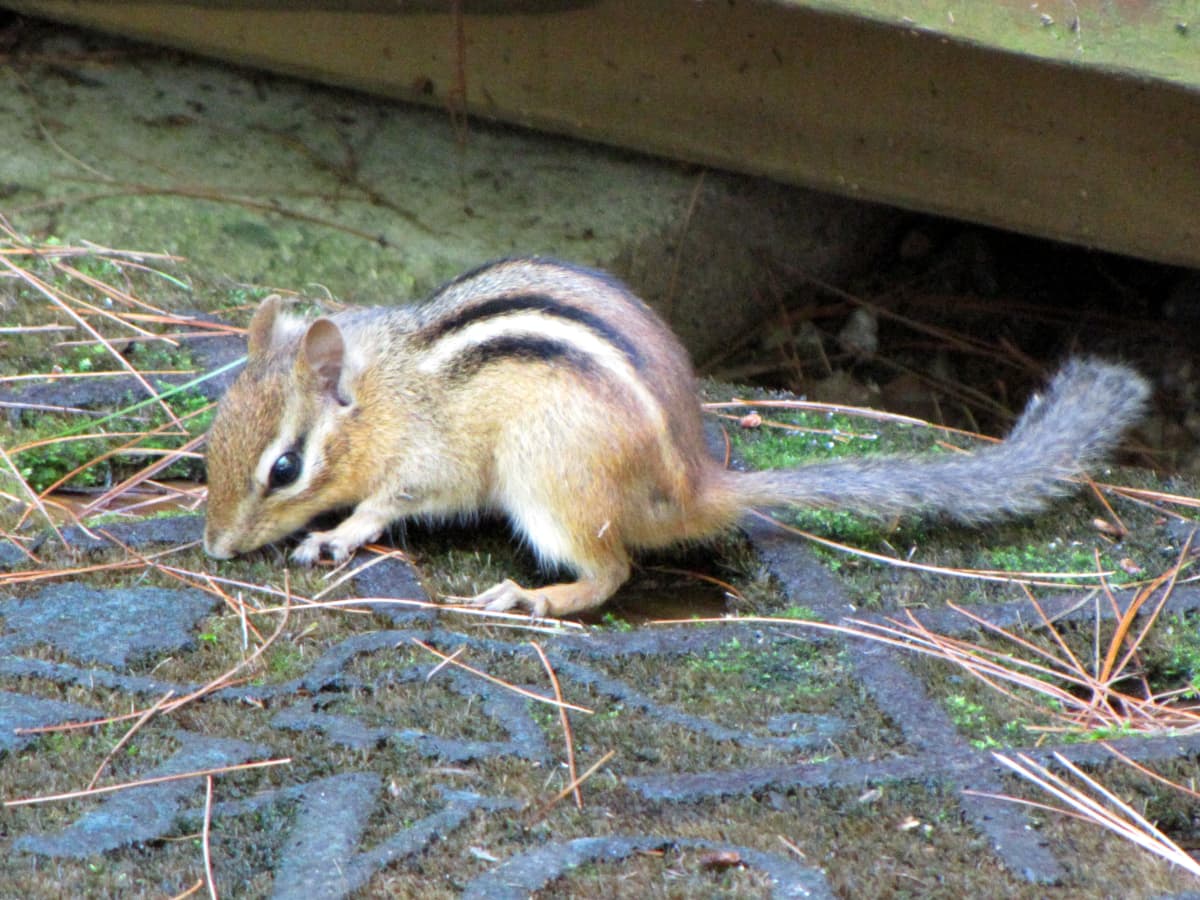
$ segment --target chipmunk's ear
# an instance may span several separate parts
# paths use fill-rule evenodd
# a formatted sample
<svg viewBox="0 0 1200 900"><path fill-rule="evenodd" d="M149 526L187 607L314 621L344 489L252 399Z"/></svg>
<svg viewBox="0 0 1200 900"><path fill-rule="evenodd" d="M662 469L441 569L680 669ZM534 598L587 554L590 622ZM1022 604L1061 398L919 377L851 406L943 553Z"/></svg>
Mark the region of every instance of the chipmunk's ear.
<svg viewBox="0 0 1200 900"><path fill-rule="evenodd" d="M299 378L316 392L333 399L341 405L349 405L350 400L339 388L340 381L344 366L345 344L342 332L329 318L320 318L310 324L302 340L301 350L296 362Z"/></svg>
<svg viewBox="0 0 1200 900"><path fill-rule="evenodd" d="M250 360L263 355L269 350L272 344L276 320L282 308L282 298L275 293L263 299L253 317L248 330L248 355Z"/></svg>

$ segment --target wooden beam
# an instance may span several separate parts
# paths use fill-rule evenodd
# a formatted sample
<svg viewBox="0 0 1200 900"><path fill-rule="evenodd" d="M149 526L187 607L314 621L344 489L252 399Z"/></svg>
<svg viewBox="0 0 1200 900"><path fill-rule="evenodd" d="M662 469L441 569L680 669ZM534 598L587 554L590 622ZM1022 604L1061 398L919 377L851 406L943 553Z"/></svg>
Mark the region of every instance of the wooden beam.
<svg viewBox="0 0 1200 900"><path fill-rule="evenodd" d="M467 106L473 114L607 143L1172 263L1200 266L1200 93L1171 81L1025 55L916 28L796 3L615 0L471 4L462 21ZM356 3L350 12L327 3L186 4L69 0L19 0L14 8L269 69L431 105L458 103L460 56L454 19L445 12L427 11L380 13L376 2Z"/></svg>

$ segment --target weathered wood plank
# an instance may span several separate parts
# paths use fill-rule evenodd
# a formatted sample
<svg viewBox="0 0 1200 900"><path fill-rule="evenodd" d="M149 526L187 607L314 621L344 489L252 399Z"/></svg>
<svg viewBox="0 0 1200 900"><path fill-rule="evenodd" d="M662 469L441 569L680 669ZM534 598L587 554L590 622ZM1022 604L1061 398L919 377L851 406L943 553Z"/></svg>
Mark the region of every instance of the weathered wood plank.
<svg viewBox="0 0 1200 900"><path fill-rule="evenodd" d="M1090 33L1072 30L1064 52L1034 56L947 35L898 19L906 5L929 17L930 2L876 4L875 18L859 15L863 2L796 3L612 0L473 4L466 0L464 69L469 110L479 115L862 197L1174 263L1200 266L1200 92L1186 86L1186 60L1170 59L1171 71L1121 72L1109 44L1104 64L1066 62ZM255 3L188 5L50 0L21 0L8 6L263 67L428 104L445 105L457 98L455 24L449 14L406 4L403 13L382 14L371 0L350 4ZM1200 46L1184 27L1174 36Z"/></svg>

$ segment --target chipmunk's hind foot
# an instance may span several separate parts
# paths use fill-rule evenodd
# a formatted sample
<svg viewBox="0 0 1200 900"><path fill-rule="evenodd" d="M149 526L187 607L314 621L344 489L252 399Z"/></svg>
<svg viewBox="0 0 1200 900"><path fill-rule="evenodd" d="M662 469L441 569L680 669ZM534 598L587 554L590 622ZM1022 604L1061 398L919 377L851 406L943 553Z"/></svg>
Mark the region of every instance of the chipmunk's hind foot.
<svg viewBox="0 0 1200 900"><path fill-rule="evenodd" d="M526 610L536 617L560 617L582 613L602 605L628 577L628 569L619 574L614 572L608 578L586 578L573 582L556 584L538 588L526 588L509 579L498 584L467 601L467 605L495 612L504 612L516 609Z"/></svg>

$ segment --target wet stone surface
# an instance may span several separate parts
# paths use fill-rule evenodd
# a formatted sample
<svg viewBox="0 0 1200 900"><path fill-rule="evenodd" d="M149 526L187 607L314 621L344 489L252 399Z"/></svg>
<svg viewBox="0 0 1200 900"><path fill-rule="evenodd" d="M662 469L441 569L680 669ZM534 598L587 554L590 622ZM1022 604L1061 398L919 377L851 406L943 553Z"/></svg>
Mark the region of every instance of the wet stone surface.
<svg viewBox="0 0 1200 900"><path fill-rule="evenodd" d="M149 588L122 590L96 590L77 582L49 586L29 599L11 599L3 605L6 633L0 639L0 654L9 655L40 643L47 645L78 662L118 668L166 653L195 649L194 630L201 620L213 612L217 602L213 597L197 591L180 591Z"/></svg>
<svg viewBox="0 0 1200 900"><path fill-rule="evenodd" d="M309 656L299 676L273 684L234 684L203 703L269 710L268 739L252 741L177 727L164 730L173 748L157 763L131 769L129 779L158 777L281 756L269 735L303 734L345 751L339 764L297 779L292 771L237 798L217 798L211 812L215 826L247 816L281 816L287 823L261 835L267 894L279 897L344 897L390 872L416 865L483 821L525 823L528 802L484 774L504 761L554 771L561 746L532 704L506 689L454 668L436 673L439 684L460 702L444 705L441 720L391 720L374 709L372 698L425 685L437 661L392 666L387 659L415 640L496 660L527 652L527 645L433 613L379 603L376 608L380 628L343 639ZM880 708L904 710L895 720L901 743L890 753L859 758L828 754L829 748L853 739L854 717L829 712L776 714L758 723L696 715L685 696L664 700L651 685L621 677L622 664L635 659L672 667L728 646L732 636L763 653L797 638L742 625L719 631L681 627L606 631L538 638L561 682L596 707L610 706L700 745L737 748L744 759L770 756L780 764L656 770L657 748L647 745L643 759L629 771L616 762L620 792L643 809L642 824L677 814L721 817L722 804L740 799L793 808L795 797L822 791L894 784L936 785L955 796L959 811L1014 880L1048 887L1069 880L1064 848L1047 845L1023 808L961 793L961 788L1002 793L1006 786L993 757L968 743L895 650L852 640L841 646L854 684ZM105 691L110 711L118 702L140 709L169 690L181 696L200 686L156 678L154 661L196 651L197 631L216 603L203 592L139 587L101 590L68 581L51 584L26 597L5 599L0 651L0 679L22 687L0 693L0 747L9 766L23 753L49 752L35 737L16 730L101 718L101 707L42 699L38 693L75 685ZM462 876L455 889L470 897L524 897L585 867L616 866L668 851L706 859L730 856L761 880L761 891L776 897L834 897L824 870L785 851L705 839L667 828L559 839L553 831L504 859L479 851L474 873ZM155 784L106 795L79 807L57 825L5 836L18 866L35 865L37 859L85 859L139 847L142 854L201 827L204 791L199 778ZM794 544L752 528L751 535L787 591L792 589L825 618L839 619L846 603L833 579ZM387 795L403 798L404 785L390 784L367 761L384 753L417 754L425 766L457 775L480 766L466 791L449 774L420 814L378 824ZM375 598L420 596L420 584L406 565L391 558L365 569L355 594ZM1123 739L1113 743L1136 760L1152 762L1200 754L1200 734L1151 740ZM184 516L122 526L121 542L136 548L196 534L198 520ZM1056 751L1079 763L1103 763L1107 753L1093 744L1048 745L1026 751L1043 763ZM1184 589L1171 602L1179 610L1200 606L1200 592ZM934 609L928 623L949 631L962 626ZM90 549L97 538L67 532ZM1005 622L1006 610L999 606L986 612Z"/></svg>
<svg viewBox="0 0 1200 900"><path fill-rule="evenodd" d="M85 858L111 850L162 838L172 833L184 807L194 795L194 783L186 779L119 791L101 800L97 807L79 817L65 828L53 832L23 835L13 842L14 849L43 856ZM215 739L193 734L178 734L181 746L166 762L142 773L142 777L149 779L247 762L265 753L268 748L233 739Z"/></svg>
<svg viewBox="0 0 1200 900"><path fill-rule="evenodd" d="M203 592L140 588L98 590L80 582L48 585L28 598L6 598L0 648L0 677L35 685L92 685L110 689L142 706L151 695L184 695L199 687L135 673L162 656L195 651L199 623L214 611L217 601ZM454 669L441 676L448 687L500 731L499 740L471 740L440 734L448 723L423 722L419 728L368 724L369 716L326 712L331 695L365 686L347 672L353 662L415 639L508 654L512 644L437 628L432 612L380 604L377 610L397 627L343 640L317 656L299 678L271 686L235 686L218 692L217 702L250 702L279 709L270 720L274 729L319 734L329 743L364 752L392 743L445 765L506 757L549 766L553 756L544 730L521 697ZM501 813L522 807L514 798L445 789L441 808L366 848L359 842L384 787L375 773L353 771L257 793L247 800L216 803L215 819L283 805L294 815L272 869L272 897L342 897L365 884L382 869L428 849L480 812ZM684 630L674 635L640 632L546 642L558 677L708 740L795 750L809 749L846 730L849 724L832 715L776 717L762 736L655 701L637 687L606 674L588 662L633 655L693 653L721 643L713 636ZM657 834L553 842L510 860L464 885L468 896L521 896L562 876L584 861L614 861L669 845L701 852L731 852L767 877L775 897L831 896L820 872L779 854ZM163 840L194 827L199 815L196 779L129 789L104 797L59 829L13 836L11 848L30 857L83 858ZM175 729L176 750L162 763L137 772L139 780L238 764L273 755L269 746ZM30 747L37 739L18 730L102 718L101 709L47 700L19 692L0 693L0 728L6 751ZM132 548L196 538L201 520L183 516L117 526L104 530ZM389 559L365 570L356 594L379 597L420 595L419 583L406 565ZM369 689L424 682L429 664L385 671ZM96 552L107 542L101 534L66 528L63 535L81 549ZM50 649L53 659L36 658L32 648Z"/></svg>

